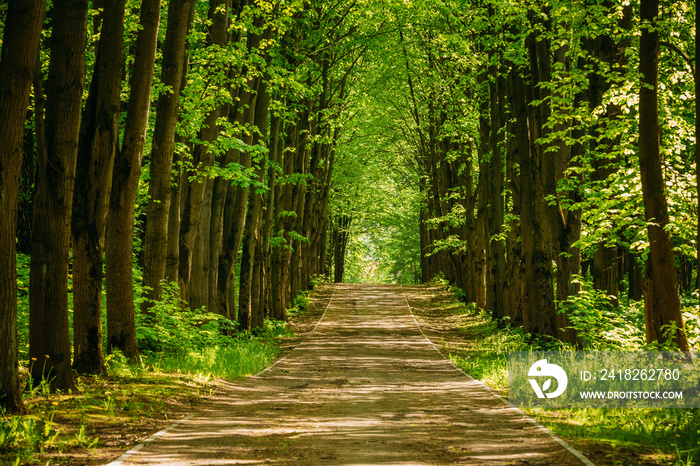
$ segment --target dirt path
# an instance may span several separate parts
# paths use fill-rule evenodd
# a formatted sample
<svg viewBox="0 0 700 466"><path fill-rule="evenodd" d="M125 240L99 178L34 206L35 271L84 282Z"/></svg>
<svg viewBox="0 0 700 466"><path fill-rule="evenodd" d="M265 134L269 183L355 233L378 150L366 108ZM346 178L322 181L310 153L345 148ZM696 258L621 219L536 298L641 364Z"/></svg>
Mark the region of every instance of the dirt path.
<svg viewBox="0 0 700 466"><path fill-rule="evenodd" d="M397 286L339 285L318 328L299 346L266 372L228 386L204 411L160 436L121 464L326 464L341 465L410 464L582 464L576 458L516 412L508 408L480 385L462 374L436 351L421 333L412 316L401 288Z"/></svg>

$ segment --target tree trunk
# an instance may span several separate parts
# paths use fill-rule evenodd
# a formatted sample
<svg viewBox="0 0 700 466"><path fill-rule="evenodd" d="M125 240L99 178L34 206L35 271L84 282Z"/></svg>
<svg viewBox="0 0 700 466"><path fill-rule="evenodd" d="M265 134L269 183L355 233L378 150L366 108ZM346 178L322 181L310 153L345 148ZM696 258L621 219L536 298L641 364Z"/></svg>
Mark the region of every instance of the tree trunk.
<svg viewBox="0 0 700 466"><path fill-rule="evenodd" d="M490 271L489 269L490 289L488 307L491 311L493 319L499 320L506 316L505 302L504 297L507 286L505 264L506 255L504 238L495 240L493 238L501 235L504 216L503 185L503 164L501 152L502 113L504 109L504 80L499 74L497 66L493 64L489 71L491 78L489 82L490 92L490 144L491 152L488 167L488 186L486 190L488 206L487 213Z"/></svg>
<svg viewBox="0 0 700 466"><path fill-rule="evenodd" d="M270 129L269 148L270 160L267 171L267 194L265 210L263 214L263 227L262 250L264 265L262 271L264 275L262 282L261 299L262 306L270 313L269 317L279 320L284 320L284 314L282 317L274 316L271 288L272 276L271 264L272 258L272 249L270 245L275 223L275 206L280 202L276 195L277 175L277 169L283 161L282 158L284 149L284 145L281 140L281 134L283 123L281 116L275 115L271 118Z"/></svg>
<svg viewBox="0 0 700 466"><path fill-rule="evenodd" d="M169 5L166 36L163 48L163 60L161 78L163 85L170 87L171 91L160 94L157 104L150 167L149 199L144 248L144 274L143 283L147 299L143 304L143 310L147 311L151 305L149 301L156 301L161 298L166 259L168 230L168 218L171 201L171 183L173 156L175 144L175 129L179 106L179 99L184 73L186 38L189 28L194 0L172 0Z"/></svg>
<svg viewBox="0 0 700 466"><path fill-rule="evenodd" d="M0 222L0 407L11 413L24 413L25 409L22 401L18 367L17 302L17 289L15 237L17 222L17 210L22 162L22 141L23 129L33 76L36 72L41 29L45 10L45 0L11 0L8 5L0 65L0 141L4 141L0 146L0 208L3 218Z"/></svg>
<svg viewBox="0 0 700 466"><path fill-rule="evenodd" d="M218 293L218 312L232 319L236 318L234 289L235 281L234 270L245 228L246 212L249 196L249 188L247 184L230 186L227 191L222 223L222 240L221 253L218 259ZM260 79L252 79L239 90L239 96L240 102L237 109L231 109L229 117L248 128L253 126L256 102L256 94ZM237 162L244 169L249 169L251 165L251 154L247 151L230 150L228 155L230 163ZM244 136L243 141L249 145L252 141L252 136Z"/></svg>
<svg viewBox="0 0 700 466"><path fill-rule="evenodd" d="M241 330L250 330L262 328L263 320L263 314L259 300L260 274L255 272L256 263L260 267L261 253L258 249L262 240L261 231L263 200L262 194L256 189L250 190L248 210L246 216L240 272L239 305L238 325ZM256 102L254 119L258 132L254 138L253 144L265 144L267 137L267 119L269 100L266 82L262 81L259 87ZM265 166L265 158L263 156L255 170L256 180L260 183L264 182Z"/></svg>
<svg viewBox="0 0 700 466"><path fill-rule="evenodd" d="M335 219L332 230L334 237L333 243L334 247L334 282L342 284L345 266L345 258L348 241L350 236L349 230L352 220L352 216L345 214L341 214Z"/></svg>
<svg viewBox="0 0 700 466"><path fill-rule="evenodd" d="M295 218L290 214L295 203L294 193L299 187L290 183L286 183L279 187L280 191L279 201L277 205L278 210L276 214L279 224L276 229L282 231L284 243L276 248L273 257L273 263L279 263L279 271L273 270L273 278L276 282L272 284L273 304L273 315L286 316L286 310L289 303L290 272L293 241L289 232L294 230ZM295 169L295 163L299 156L296 151L298 144L299 123L289 129L285 140L284 163L284 176L293 176Z"/></svg>
<svg viewBox="0 0 700 466"><path fill-rule="evenodd" d="M135 363L138 353L135 330L135 319L133 277L133 251L135 202L139 179L150 105L151 88L153 77L161 8L160 0L145 0L141 3L140 16L141 28L138 32L135 48L135 56L130 84L130 93L122 146L115 159L112 189L106 231L106 260L105 280L107 303L107 342L109 350L118 349L131 361Z"/></svg>
<svg viewBox="0 0 700 466"><path fill-rule="evenodd" d="M660 149L660 128L658 118L658 62L659 34L656 25L659 7L659 0L642 0L640 8L641 20L650 22L650 26L643 26L640 42L640 61L641 87L639 101L639 160L648 236L650 244L650 254L647 264L647 277L645 297L645 312L646 334L648 342L663 341L666 337L667 326L676 324L677 330L669 335L682 351L688 351L688 343L684 328L681 312L678 280L670 234L665 228L669 222Z"/></svg>
<svg viewBox="0 0 700 466"><path fill-rule="evenodd" d="M215 153L208 146L217 139L220 130L217 121L224 107L220 105L209 111L204 120L198 137L199 141L194 148L193 157L194 173L187 173L186 179L193 180L183 185L185 201L180 226L179 257L179 277L193 308L200 308L208 303L208 288L205 282L209 275L203 269L209 257L209 247L202 247L201 241L208 243L210 223L211 207L204 209L205 196L211 201L213 183L207 180L207 171L214 165ZM225 47L228 39L227 32L230 0L210 0L209 5L209 17L212 21L210 33L207 37L207 46ZM198 256L199 267L195 274L199 279L195 283L191 283L195 247L201 247L201 252ZM216 85L210 83L210 88L216 89Z"/></svg>
<svg viewBox="0 0 700 466"><path fill-rule="evenodd" d="M485 192L486 188L486 164L481 163L478 186L477 185L478 207L476 221L476 266L475 303L478 310L487 310L490 303L489 296L489 270L488 263L489 251L488 230L486 210L486 204L487 204Z"/></svg>
<svg viewBox="0 0 700 466"><path fill-rule="evenodd" d="M74 309L74 369L80 373L105 374L106 370L103 353L102 314L103 255L106 223L114 160L118 145L121 81L123 69L123 47L125 0L107 1L104 11L96 62L86 106L82 116L80 140L76 172L76 187L73 198L72 236L74 261L73 271Z"/></svg>
<svg viewBox="0 0 700 466"><path fill-rule="evenodd" d="M553 247L547 216L538 158L534 144L537 139L531 132L536 128L535 116L529 113L524 98L525 92L524 79L517 73L513 74L514 110L517 123L516 135L518 156L520 167L522 256L524 277L523 312L523 325L525 330L534 334L557 336L552 270L552 255Z"/></svg>
<svg viewBox="0 0 700 466"><path fill-rule="evenodd" d="M35 197L30 282L30 357L32 361L32 377L39 382L44 377L51 379L51 388L68 390L75 387L71 364L71 354L68 313L68 274L71 213L80 124L81 104L85 81L85 56L88 0L56 0L51 14L53 23L51 55L47 85L46 130L46 160L40 160Z"/></svg>
<svg viewBox="0 0 700 466"><path fill-rule="evenodd" d="M180 297L186 301L185 290L179 279L179 233L181 221L181 215L183 195L183 187L188 183L186 179L187 175L182 169L176 170L174 176L175 179L171 185L171 205L168 214L168 233L166 259L165 279L169 282L174 283L180 283ZM179 166L183 155L179 152L175 152L173 156L173 163L175 167ZM176 135L176 141L183 143L187 142L181 137Z"/></svg>
<svg viewBox="0 0 700 466"><path fill-rule="evenodd" d="M219 313L234 319L236 313L235 278L234 271L245 227L246 213L249 196L249 187L246 183L227 189L225 205L223 211L221 252L216 263L212 260L212 267L218 267L217 276L217 295L218 303L217 308ZM236 91L238 96L237 104L229 109L229 119L246 128L251 128L243 136L243 142L249 145L252 141L252 127L255 121L255 110L257 103L257 93L262 79L258 76L249 79ZM251 151L230 150L227 155L226 164L237 162L243 170L251 167ZM247 48L250 54L260 47L262 35L250 33L247 39ZM254 24L258 27L262 27L262 17L257 17ZM245 66L240 75L245 76L250 72ZM219 192L223 191L220 186Z"/></svg>

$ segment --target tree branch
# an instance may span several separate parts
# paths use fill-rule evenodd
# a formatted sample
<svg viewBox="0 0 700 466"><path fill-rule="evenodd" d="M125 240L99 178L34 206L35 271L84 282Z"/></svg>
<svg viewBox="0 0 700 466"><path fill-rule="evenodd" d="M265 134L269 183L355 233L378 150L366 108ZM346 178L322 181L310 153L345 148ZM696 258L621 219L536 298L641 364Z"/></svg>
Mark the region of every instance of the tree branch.
<svg viewBox="0 0 700 466"><path fill-rule="evenodd" d="M689 58L682 50L675 45L669 42L663 41L659 41L659 45L667 47L674 51L682 57L690 69L694 78L697 79L694 64L694 60Z"/></svg>

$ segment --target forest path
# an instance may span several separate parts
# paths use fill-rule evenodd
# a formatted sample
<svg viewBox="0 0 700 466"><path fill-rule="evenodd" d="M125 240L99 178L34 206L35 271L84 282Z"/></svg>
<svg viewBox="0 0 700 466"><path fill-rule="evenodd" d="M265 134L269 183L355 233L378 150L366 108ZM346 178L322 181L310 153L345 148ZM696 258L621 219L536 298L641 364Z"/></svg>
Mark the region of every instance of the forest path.
<svg viewBox="0 0 700 466"><path fill-rule="evenodd" d="M442 356L422 334L413 317L402 288L388 285L337 285L327 309L315 331L285 357L263 373L230 384L196 416L166 432L121 463L142 465L237 464L385 465L390 464L548 464L565 465L582 463L548 435L501 401L477 382L464 375Z"/></svg>

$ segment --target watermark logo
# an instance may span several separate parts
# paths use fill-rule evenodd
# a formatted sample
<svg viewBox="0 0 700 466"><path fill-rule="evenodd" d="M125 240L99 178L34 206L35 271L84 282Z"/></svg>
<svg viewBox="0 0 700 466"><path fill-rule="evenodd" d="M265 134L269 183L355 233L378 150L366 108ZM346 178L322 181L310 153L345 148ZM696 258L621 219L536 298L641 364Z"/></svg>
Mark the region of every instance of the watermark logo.
<svg viewBox="0 0 700 466"><path fill-rule="evenodd" d="M609 351L534 351L510 352L508 364L508 401L514 405L524 407L538 406L555 408L590 407L638 408L700 408L700 352L693 355L693 363L689 362L688 354L679 352Z"/></svg>
<svg viewBox="0 0 700 466"><path fill-rule="evenodd" d="M566 389L568 382L568 378L566 372L559 365L548 363L546 359L542 359L535 362L530 368L528 372L528 377L548 377L544 382L541 388L537 380L532 378L528 379L538 398L555 398L561 395ZM546 393L552 385L552 378L556 379L557 383L556 390L550 393Z"/></svg>

